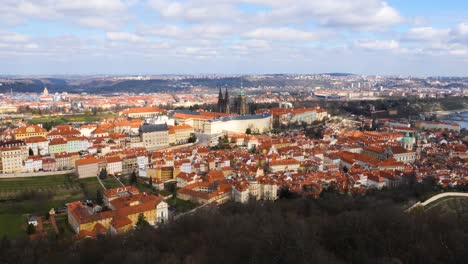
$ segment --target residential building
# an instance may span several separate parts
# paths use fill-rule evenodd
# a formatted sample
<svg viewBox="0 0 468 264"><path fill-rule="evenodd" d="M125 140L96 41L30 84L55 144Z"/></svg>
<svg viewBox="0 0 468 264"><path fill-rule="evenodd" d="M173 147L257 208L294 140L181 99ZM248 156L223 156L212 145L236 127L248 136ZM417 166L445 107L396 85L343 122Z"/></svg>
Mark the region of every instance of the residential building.
<svg viewBox="0 0 468 264"><path fill-rule="evenodd" d="M15 147L7 148L4 147L0 148L0 172L3 173L13 173L22 172L23 170L23 156L22 149L19 147Z"/></svg>
<svg viewBox="0 0 468 264"><path fill-rule="evenodd" d="M14 130L14 136L16 140L23 140L30 137L35 137L39 136L42 137L46 137L47 135L47 130L37 125L30 125L26 126L21 126Z"/></svg>
<svg viewBox="0 0 468 264"><path fill-rule="evenodd" d="M67 204L68 221L73 230L81 237L95 237L100 234L121 234L127 232L132 229L137 223L140 215L142 215L150 225L154 225L164 222L168 220L168 205L157 196L141 193L130 194L128 191L117 192L118 198L112 199L108 202L108 207L112 210L102 211L100 207L94 205L84 204L79 201Z"/></svg>
<svg viewBox="0 0 468 264"><path fill-rule="evenodd" d="M151 124L143 124L140 128L140 136L145 148L149 150L155 150L163 148L169 146L169 130L167 124L159 124L155 125Z"/></svg>
<svg viewBox="0 0 468 264"><path fill-rule="evenodd" d="M49 142L45 137L41 136L32 136L34 137L29 137L24 139L24 143L25 142L29 153L29 149L31 149L33 153L33 155L38 155L45 156L49 154Z"/></svg>

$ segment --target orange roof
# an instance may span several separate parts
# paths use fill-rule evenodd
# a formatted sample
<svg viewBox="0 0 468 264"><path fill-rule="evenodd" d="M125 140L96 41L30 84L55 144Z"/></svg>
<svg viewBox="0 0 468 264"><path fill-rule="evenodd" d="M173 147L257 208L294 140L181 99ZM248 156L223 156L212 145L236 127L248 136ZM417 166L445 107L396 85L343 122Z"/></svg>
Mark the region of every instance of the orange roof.
<svg viewBox="0 0 468 264"><path fill-rule="evenodd" d="M294 159L284 159L282 160L273 160L270 162L270 166L287 165L300 164L300 162L298 160Z"/></svg>
<svg viewBox="0 0 468 264"><path fill-rule="evenodd" d="M107 133L107 131L101 127L99 127L95 129L90 133L95 134L103 134Z"/></svg>
<svg viewBox="0 0 468 264"><path fill-rule="evenodd" d="M18 127L15 131L16 134L35 133L40 133L47 132L47 130L37 125L28 125L30 126L26 126ZM31 132L27 132L28 129L32 129Z"/></svg>
<svg viewBox="0 0 468 264"><path fill-rule="evenodd" d="M134 186L123 186L125 187L120 187L109 189L105 191L104 192L104 196L109 197L114 197L118 195L118 193L125 192L129 192L132 194L138 194L140 193L138 189Z"/></svg>
<svg viewBox="0 0 468 264"><path fill-rule="evenodd" d="M76 161L76 165L78 166L82 166L96 163L100 163L105 162L105 159L100 159L93 157L86 157L88 158L81 159Z"/></svg>
<svg viewBox="0 0 468 264"><path fill-rule="evenodd" d="M86 223L95 222L100 220L112 218L118 222L123 220L118 218L122 217L126 217L129 215L136 214L152 210L155 210L156 206L162 201L159 197L153 195L141 194L137 194L130 196L120 197L110 202L116 210L106 211L98 213L92 214L90 212L86 207L87 206L78 201L67 204L69 214L72 214L76 221L81 224Z"/></svg>
<svg viewBox="0 0 468 264"><path fill-rule="evenodd" d="M73 127L68 125L62 125L54 127L54 128L49 134L48 136L62 136L73 135L77 135L77 136L81 135L81 132Z"/></svg>
<svg viewBox="0 0 468 264"><path fill-rule="evenodd" d="M55 145L66 144L66 140L63 138L54 138L50 140L50 145Z"/></svg>
<svg viewBox="0 0 468 264"><path fill-rule="evenodd" d="M33 136L35 137L31 137L24 139L25 144L26 143L34 143L45 142L49 141L44 137L40 136Z"/></svg>
<svg viewBox="0 0 468 264"><path fill-rule="evenodd" d="M112 156L110 157L106 157L107 164L108 163L120 162L121 160L122 159L118 156Z"/></svg>
<svg viewBox="0 0 468 264"><path fill-rule="evenodd" d="M181 124L181 125L174 126L172 127L176 130L189 129L193 129L193 127L189 125L185 124Z"/></svg>
<svg viewBox="0 0 468 264"><path fill-rule="evenodd" d="M124 113L129 114L146 113L152 113L154 112L161 113L166 111L162 109L157 107L141 107L139 108L131 108L124 110Z"/></svg>
<svg viewBox="0 0 468 264"><path fill-rule="evenodd" d="M116 228L121 228L126 226L132 224L132 222L127 216L123 216L117 215L116 218L115 216L111 222L112 226L114 226Z"/></svg>

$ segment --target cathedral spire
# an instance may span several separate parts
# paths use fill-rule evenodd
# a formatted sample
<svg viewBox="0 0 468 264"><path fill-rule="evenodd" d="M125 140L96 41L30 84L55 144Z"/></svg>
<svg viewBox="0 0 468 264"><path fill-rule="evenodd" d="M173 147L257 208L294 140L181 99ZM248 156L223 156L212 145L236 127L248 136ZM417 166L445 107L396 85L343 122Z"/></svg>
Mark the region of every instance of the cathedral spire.
<svg viewBox="0 0 468 264"><path fill-rule="evenodd" d="M230 114L230 101L227 88L226 86L225 91L225 95L224 99L225 105L225 113Z"/></svg>
<svg viewBox="0 0 468 264"><path fill-rule="evenodd" d="M220 112L224 112L225 110L225 102L222 92L221 88L219 88L218 102L217 107L218 107L217 111Z"/></svg>

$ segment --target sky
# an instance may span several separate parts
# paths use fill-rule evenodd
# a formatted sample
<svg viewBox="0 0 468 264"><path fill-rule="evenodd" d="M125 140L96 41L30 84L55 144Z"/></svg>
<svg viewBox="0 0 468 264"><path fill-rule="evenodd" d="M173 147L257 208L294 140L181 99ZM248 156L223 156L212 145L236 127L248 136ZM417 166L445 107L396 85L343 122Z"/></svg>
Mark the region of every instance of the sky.
<svg viewBox="0 0 468 264"><path fill-rule="evenodd" d="M464 0L284 0L40 0L0 0L0 75L117 74L236 74L345 72L359 74L430 76L468 76L468 1Z"/></svg>

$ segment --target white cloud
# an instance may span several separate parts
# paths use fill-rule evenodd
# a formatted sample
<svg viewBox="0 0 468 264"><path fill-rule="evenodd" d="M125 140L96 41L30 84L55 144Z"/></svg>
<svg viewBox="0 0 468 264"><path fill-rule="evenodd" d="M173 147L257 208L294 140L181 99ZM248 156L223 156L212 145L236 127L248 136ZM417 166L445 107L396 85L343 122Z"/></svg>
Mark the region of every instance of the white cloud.
<svg viewBox="0 0 468 264"><path fill-rule="evenodd" d="M27 23L30 19L53 20L59 20L67 22L76 23L82 26L89 27L106 28L104 29L116 28L128 20L128 9L135 1L109 0L79 0L75 1L65 0L3 0L0 6L0 23L15 24Z"/></svg>
<svg viewBox="0 0 468 264"><path fill-rule="evenodd" d="M0 42L17 43L22 43L26 42L30 40L30 37L26 35L13 32L5 31L0 31Z"/></svg>
<svg viewBox="0 0 468 264"><path fill-rule="evenodd" d="M181 1L160 0L150 0L149 3L152 8L164 18L191 21L205 21L224 20L235 21L247 23L259 23L267 25L287 24L291 22L298 22L313 21L326 26L340 27L361 29L385 27L404 22L404 19L395 8L391 7L387 2L380 0L283 0L196 0ZM263 5L267 8L261 10L248 13L244 10L237 8L238 4L256 4Z"/></svg>
<svg viewBox="0 0 468 264"><path fill-rule="evenodd" d="M468 49L468 23L460 23L450 28L446 28L422 27L412 28L403 36L402 41L409 42L418 42L420 53L424 53L434 55L442 55L465 56Z"/></svg>
<svg viewBox="0 0 468 264"><path fill-rule="evenodd" d="M396 50L400 49L400 44L398 41L392 40L360 40L355 43L356 47L362 48L366 50Z"/></svg>
<svg viewBox="0 0 468 264"><path fill-rule="evenodd" d="M109 40L113 41L117 41L136 42L145 42L146 40L144 37L134 34L126 32L107 32L106 34L106 38Z"/></svg>
<svg viewBox="0 0 468 264"><path fill-rule="evenodd" d="M299 30L291 28L283 27L278 28L259 28L242 35L246 38L256 39L260 39L278 41L303 41L316 40L329 35L324 32L312 32Z"/></svg>
<svg viewBox="0 0 468 264"><path fill-rule="evenodd" d="M177 39L218 39L223 38L228 35L234 33L234 28L228 25L222 24L197 24L192 26L184 27L173 25L167 24L169 25L159 25L145 26L141 29L142 33L166 38L167 37Z"/></svg>
<svg viewBox="0 0 468 264"><path fill-rule="evenodd" d="M408 31L405 37L406 40L415 41L441 41L439 40L446 41L449 37L450 33L450 29L438 29L431 27L416 27L418 28L413 28Z"/></svg>
<svg viewBox="0 0 468 264"><path fill-rule="evenodd" d="M233 6L232 3L227 3L223 1L186 1L154 0L150 0L148 4L164 18L174 19L178 20L197 21L229 20L241 14L238 9Z"/></svg>
<svg viewBox="0 0 468 264"><path fill-rule="evenodd" d="M314 67L318 70L328 67L333 70L328 57L335 57L333 66L354 65L350 60L362 57L372 65L375 61L392 60L395 65L406 58L423 58L448 56L452 59L464 60L468 54L468 21L453 26L441 28L431 27L429 20L416 23L417 18L404 18L390 1L376 0L180 0L11 0L1 0L0 11L0 56L14 62L17 57L25 58L34 57L39 61L69 61L83 61L100 63L122 61L121 69L125 69L127 61L150 61L147 65L152 66L153 61L161 61L160 68L172 63L172 69L190 71L220 71L232 63L240 63L229 69L252 69L264 72L270 69L299 69L299 64L306 71ZM43 26L40 21L46 21L57 26L50 30L37 31L31 36L13 32L11 25L30 24L38 22L35 26ZM202 64L191 66L194 60L199 59L217 66L211 68ZM402 27L392 27L401 23L414 27L401 33ZM55 36L66 30L68 26L72 35ZM250 4L255 4L250 8L244 8Z"/></svg>

